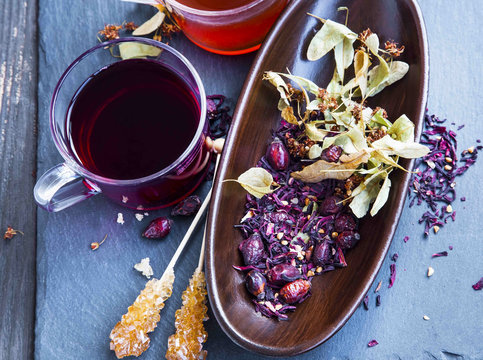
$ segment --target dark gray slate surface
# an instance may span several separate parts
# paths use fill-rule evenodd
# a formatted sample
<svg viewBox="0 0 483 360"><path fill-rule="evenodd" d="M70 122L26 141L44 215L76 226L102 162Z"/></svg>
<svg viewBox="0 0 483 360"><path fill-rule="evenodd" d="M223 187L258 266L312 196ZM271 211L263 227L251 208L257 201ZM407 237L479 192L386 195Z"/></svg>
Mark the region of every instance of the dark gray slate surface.
<svg viewBox="0 0 483 360"><path fill-rule="evenodd" d="M382 306L375 308L375 296L370 293L370 311L359 309L340 332L324 345L298 358L309 359L483 359L481 306L483 293L473 291L471 285L483 275L483 245L479 236L482 226L478 217L480 196L474 179L483 174L481 159L457 185L458 194L468 197L465 203L456 202L457 221L448 225L436 236L422 237L423 227L416 222L423 210L419 208L405 209L389 253L399 252L397 280L393 289L387 289L390 259L383 265L378 278L384 282L381 290ZM149 217L142 222L136 220L133 213L109 202L100 195L72 208L56 214L38 211L37 304L35 354L37 359L115 359L114 354L109 351L109 332L144 286L145 279L131 267L142 258L150 256L156 277L161 275L189 223L189 219L177 219L169 239L159 242L142 239L139 235L149 220L168 211L151 212ZM476 1L438 2L423 0L421 4L427 23L431 57L431 70L429 110L467 127L458 132L461 149L474 144L476 139L483 135L478 94L482 93L481 70L482 40L462 34L478 34L483 11ZM132 20L140 23L151 14L150 8L122 3L117 0L88 0L82 1L40 0L39 13L40 38L39 53L39 138L38 161L39 174L62 160L51 141L48 126L48 104L56 81L66 66L83 51L96 43L95 34L105 23ZM228 96L231 106L235 103L253 56L225 57L210 54L195 47L180 35L171 44L187 56L199 71L208 93L222 93ZM162 311L160 324L151 337L153 343L142 359L164 358L168 336L174 332L174 313L181 303L180 295L197 263L201 237L200 228L177 265L174 293ZM206 347L211 358L253 359L258 357L234 345L222 332L213 317L206 324L209 336ZM89 251L89 243L101 240L105 233L109 235L105 244L96 252ZM446 250L451 243L454 247L447 258L431 259L431 253ZM125 225L116 224L117 212L124 213ZM375 338L381 344L370 350L365 344ZM426 270L429 265L435 268L434 277L427 279ZM206 183L197 193L204 195L210 185ZM409 243L402 242L405 235L410 235ZM431 321L423 321L423 315L429 315Z"/></svg>

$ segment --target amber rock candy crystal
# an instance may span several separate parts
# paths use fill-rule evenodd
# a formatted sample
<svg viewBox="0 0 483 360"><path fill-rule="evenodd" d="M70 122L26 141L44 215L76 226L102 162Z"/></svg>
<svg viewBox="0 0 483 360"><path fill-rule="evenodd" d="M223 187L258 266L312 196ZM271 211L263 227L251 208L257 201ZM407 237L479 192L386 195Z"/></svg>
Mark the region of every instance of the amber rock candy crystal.
<svg viewBox="0 0 483 360"><path fill-rule="evenodd" d="M197 269L190 280L190 284L182 295L183 304L181 308L176 311L175 318L176 333L170 336L168 340L168 349L165 356L169 360L181 359L185 360L196 359L205 359L207 355L207 351L203 349L203 344L206 340L208 335L202 323L208 319L207 314L206 297L207 293L204 273Z"/></svg>
<svg viewBox="0 0 483 360"><path fill-rule="evenodd" d="M128 312L122 316L121 321L116 324L110 335L110 349L115 351L117 358L122 358L128 356L140 356L149 346L150 340L147 334L155 329L160 319L160 311L164 306L164 302L171 296L174 279L175 278L173 268L168 268L165 272L160 280L154 279L147 282L145 287L132 305L128 308Z"/></svg>

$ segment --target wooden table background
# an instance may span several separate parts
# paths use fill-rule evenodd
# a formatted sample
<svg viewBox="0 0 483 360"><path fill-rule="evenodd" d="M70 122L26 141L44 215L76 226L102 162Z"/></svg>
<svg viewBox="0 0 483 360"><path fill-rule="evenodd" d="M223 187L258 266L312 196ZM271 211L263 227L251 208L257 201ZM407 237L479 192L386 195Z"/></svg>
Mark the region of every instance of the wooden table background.
<svg viewBox="0 0 483 360"><path fill-rule="evenodd" d="M37 176L62 160L51 141L48 123L48 105L56 81L68 64L83 51L96 44L96 33L106 23L120 23L125 20L141 23L153 13L149 7L123 3L118 0L90 0L78 1L56 0L1 0L0 10L0 231L10 225L26 234L0 243L0 359L86 359L114 359L108 348L109 331L143 287L145 280L131 268L144 256L151 257L156 275L160 275L170 259L162 254L172 254L189 223L189 219L177 220L170 238L163 242L142 241L139 234L149 220L168 211L155 211L142 223L135 220L132 212L111 203L100 196L57 214L49 214L36 208L31 192ZM394 288L382 290L382 306L375 309L373 295L368 313L360 308L343 329L324 345L298 358L363 359L483 359L481 297L483 292L474 292L471 287L483 274L483 243L480 238L481 186L482 165L481 160L457 183L458 196L467 196L466 203L456 202L457 222L448 224L437 236L422 237L422 226L417 223L422 208L405 209L389 253L399 252L398 275ZM428 106L430 111L466 127L457 133L461 150L475 144L475 140L483 136L479 98L483 90L481 62L483 43L479 36L483 9L481 2L468 0L458 2L421 0L430 46L430 88ZM199 71L208 94L219 93L227 95L229 105L234 106L254 54L226 57L210 54L196 47L180 35L170 43L187 56ZM152 346L142 359L163 358L166 348L166 339L174 330L174 312L181 304L180 296L195 266L201 240L199 233L192 241L176 270L177 279L174 293L163 311L159 328L151 335ZM209 335L207 346L210 358L258 358L233 344L223 333L212 316L206 325ZM89 250L89 244L102 238L106 232L110 235L107 241L96 253ZM447 249L450 244L455 247L447 258L430 259L432 253ZM385 284L389 271L389 261L385 262L378 276ZM428 264L437 269L431 280L425 277ZM375 337L381 344L368 350L366 343ZM116 223L117 212L122 212L126 220L124 226ZM206 182L197 192L204 196L210 184ZM410 241L404 245L402 237L410 235ZM427 322L421 320L424 313L432 319Z"/></svg>

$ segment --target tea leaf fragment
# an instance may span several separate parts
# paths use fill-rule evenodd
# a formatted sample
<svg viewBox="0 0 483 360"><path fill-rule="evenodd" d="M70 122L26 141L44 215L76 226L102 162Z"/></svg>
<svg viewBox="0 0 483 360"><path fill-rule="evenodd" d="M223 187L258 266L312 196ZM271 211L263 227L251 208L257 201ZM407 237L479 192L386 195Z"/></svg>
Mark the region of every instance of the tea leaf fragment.
<svg viewBox="0 0 483 360"><path fill-rule="evenodd" d="M139 36L147 35L155 31L160 27L163 22L165 18L165 14L163 12L159 11L154 15L154 16L141 25L136 29L133 31L132 35Z"/></svg>
<svg viewBox="0 0 483 360"><path fill-rule="evenodd" d="M376 91L380 85L385 83L389 77L390 71L389 65L387 63L381 56L375 54L379 61L379 65L375 66L368 74L368 83L367 96L374 96Z"/></svg>
<svg viewBox="0 0 483 360"><path fill-rule="evenodd" d="M369 35L365 41L365 43L368 48L373 54L377 55L379 50L379 39L377 35L378 34L372 33L373 34Z"/></svg>
<svg viewBox="0 0 483 360"><path fill-rule="evenodd" d="M154 46L135 42L124 42L119 44L119 49L120 55L123 60L134 58L144 58L147 56L156 57L161 53L161 49Z"/></svg>
<svg viewBox="0 0 483 360"><path fill-rule="evenodd" d="M383 138L373 142L371 146L375 149L381 150L385 150L387 155L395 155L410 159L422 157L429 153L429 148L425 146L415 142L404 142L393 139L390 135L383 136Z"/></svg>
<svg viewBox="0 0 483 360"><path fill-rule="evenodd" d="M306 166L303 170L291 173L291 176L296 179L308 183L315 183L327 179L334 179L343 180L351 176L360 164L367 162L370 156L365 150L361 152L350 156L346 155L342 155L339 162L335 163L323 160L319 160L311 165Z"/></svg>
<svg viewBox="0 0 483 360"><path fill-rule="evenodd" d="M370 177L364 182L359 185L359 186L352 192L356 194L353 198L349 206L356 217L361 218L368 212L371 202L378 196L380 189L380 182L384 176L388 174L384 172L380 172L375 174Z"/></svg>
<svg viewBox="0 0 483 360"><path fill-rule="evenodd" d="M305 126L305 132L306 134L311 140L316 141L323 141L323 140L328 133L329 132L324 130L317 128L315 121L310 123L306 123Z"/></svg>
<svg viewBox="0 0 483 360"><path fill-rule="evenodd" d="M319 87L315 83L308 79L302 77L289 74L282 73L278 73L279 75L287 78L293 81L302 88L307 90L313 94L318 96L319 91Z"/></svg>
<svg viewBox="0 0 483 360"><path fill-rule="evenodd" d="M353 43L355 42L355 39L344 37L343 41L336 45L334 49L334 53L336 65L336 69L342 82L344 78L344 71L352 64L354 57Z"/></svg>
<svg viewBox="0 0 483 360"><path fill-rule="evenodd" d="M298 123L297 117L294 114L293 107L289 106L286 106L281 112L281 117L289 123L292 124L297 125Z"/></svg>
<svg viewBox="0 0 483 360"><path fill-rule="evenodd" d="M383 183L374 202L370 212L371 216L375 216L387 201L389 194L391 186L391 181L388 175L386 175Z"/></svg>
<svg viewBox="0 0 483 360"><path fill-rule="evenodd" d="M313 61L317 60L321 58L333 49L347 37L352 40L357 39L357 34L353 33L350 29L343 25L327 19L325 23L322 27L313 37L309 45L307 52L307 56L308 60Z"/></svg>
<svg viewBox="0 0 483 360"><path fill-rule="evenodd" d="M387 132L390 135L394 138L399 141L406 142L414 142L414 125L412 121L405 115L401 115L389 128Z"/></svg>
<svg viewBox="0 0 483 360"><path fill-rule="evenodd" d="M252 195L258 198L262 198L263 196L272 192L271 186L273 181L272 175L266 170L262 168L258 167L253 167L248 170L239 176L236 181L248 192Z"/></svg>
<svg viewBox="0 0 483 360"><path fill-rule="evenodd" d="M409 69L409 65L402 61L392 61L389 66L389 73L386 80L381 83L371 92L370 96L374 96L381 92L384 88L400 80L405 76ZM379 64L369 71L369 76L373 76L374 72L378 71Z"/></svg>
<svg viewBox="0 0 483 360"><path fill-rule="evenodd" d="M266 71L263 76L263 80L268 80L278 91L280 95L280 97L282 101L279 102L278 108L279 110L283 110L283 108L290 105L287 95L289 93L287 85L280 75L274 72L270 71Z"/></svg>

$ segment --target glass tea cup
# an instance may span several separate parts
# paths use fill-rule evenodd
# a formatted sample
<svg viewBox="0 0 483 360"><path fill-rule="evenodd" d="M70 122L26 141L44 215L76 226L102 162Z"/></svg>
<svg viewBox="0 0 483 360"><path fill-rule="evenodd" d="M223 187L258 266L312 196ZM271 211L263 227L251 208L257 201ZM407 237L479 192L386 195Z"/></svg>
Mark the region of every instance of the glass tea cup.
<svg viewBox="0 0 483 360"><path fill-rule="evenodd" d="M167 45L150 39L140 38L122 38L97 45L78 57L66 70L56 85L50 107L50 125L53 141L65 162L50 169L39 178L34 188L34 198L38 205L48 211L53 212L59 211L93 196L102 193L114 201L124 206L135 209L154 209L170 206L188 195L200 184L207 172L211 154L205 141L208 130L206 118L206 95L200 78L195 69L183 55ZM181 149L181 155L176 155L175 160L157 171L138 178L111 178L95 171L81 160L78 154L79 149L74 146L71 119L72 105L87 81L113 66L126 65L130 61L147 61L150 66L160 67L159 70L168 71L175 78L183 83L183 87L188 90L197 109L193 121L192 137L186 140L186 146ZM135 59L121 60L112 54L119 52L121 47L126 50L126 43L132 49L142 49L144 60ZM169 141L170 133L159 133L159 141ZM114 74L121 79L130 74L121 72ZM103 85L96 91L106 91ZM93 87L100 85L95 83Z"/></svg>
<svg viewBox="0 0 483 360"><path fill-rule="evenodd" d="M221 2L217 0L153 0L163 4L189 39L197 45L208 51L224 55L235 55L247 53L257 50L268 32L280 14L290 0L226 0ZM207 5L203 8L199 3ZM210 5L211 2L217 6Z"/></svg>

